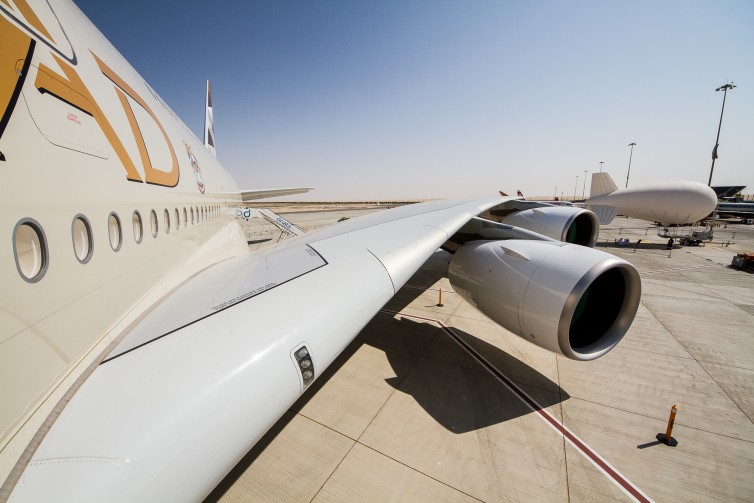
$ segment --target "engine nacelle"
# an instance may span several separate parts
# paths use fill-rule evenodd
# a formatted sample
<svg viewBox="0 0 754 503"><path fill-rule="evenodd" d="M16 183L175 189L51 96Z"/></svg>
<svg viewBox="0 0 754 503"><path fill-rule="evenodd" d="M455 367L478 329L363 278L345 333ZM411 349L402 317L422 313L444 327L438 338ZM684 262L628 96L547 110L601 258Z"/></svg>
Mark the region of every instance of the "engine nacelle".
<svg viewBox="0 0 754 503"><path fill-rule="evenodd" d="M639 305L641 290L639 274L630 263L601 251L565 243L552 241L507 240L469 242L456 251L450 263L449 278L454 290L480 311L505 328L534 344L576 360L591 360L606 354L620 341L632 323Z"/></svg>
<svg viewBox="0 0 754 503"><path fill-rule="evenodd" d="M579 208L554 206L542 206L513 213L504 217L501 222L507 224L526 229L560 241L592 247L596 244L599 232L599 221L593 212Z"/></svg>

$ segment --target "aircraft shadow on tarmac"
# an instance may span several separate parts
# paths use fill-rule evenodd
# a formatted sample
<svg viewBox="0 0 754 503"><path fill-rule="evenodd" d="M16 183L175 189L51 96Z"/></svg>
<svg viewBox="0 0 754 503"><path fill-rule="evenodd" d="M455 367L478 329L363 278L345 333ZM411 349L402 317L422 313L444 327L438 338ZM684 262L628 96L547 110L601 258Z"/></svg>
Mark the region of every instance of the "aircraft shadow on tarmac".
<svg viewBox="0 0 754 503"><path fill-rule="evenodd" d="M610 242L602 242L596 244L595 247L600 248L610 248L630 250L636 248L639 250L667 250L667 243L658 243L644 242L640 243L637 247L635 242L631 243L627 245L619 246L618 244ZM684 248L678 244L674 244L671 249L676 250Z"/></svg>
<svg viewBox="0 0 754 503"><path fill-rule="evenodd" d="M385 316L389 321L386 325L395 325L398 333L411 335L431 331L433 336L426 349L417 359L405 376L401 376L401 355L394 350L380 346L396 372L397 377L385 380L395 389L411 396L422 409L438 423L449 431L459 434L473 431L514 419L532 412L517 396L451 339L449 335L435 326L405 318L399 319ZM544 409L571 397L554 382L536 370L495 346L455 327L450 327L453 332L478 352L499 371L522 388Z"/></svg>

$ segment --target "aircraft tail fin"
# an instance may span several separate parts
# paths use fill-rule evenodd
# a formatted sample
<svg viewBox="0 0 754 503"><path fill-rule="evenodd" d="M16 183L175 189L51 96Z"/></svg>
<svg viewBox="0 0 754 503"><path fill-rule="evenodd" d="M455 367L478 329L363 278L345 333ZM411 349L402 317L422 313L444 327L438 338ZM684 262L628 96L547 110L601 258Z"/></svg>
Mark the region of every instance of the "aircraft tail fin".
<svg viewBox="0 0 754 503"><path fill-rule="evenodd" d="M216 158L215 137L213 119L213 111L211 93L211 85L209 80L207 80L206 87L205 112L204 139L204 145Z"/></svg>
<svg viewBox="0 0 754 503"><path fill-rule="evenodd" d="M617 214L619 209L619 208L613 206L601 205L591 205L587 208L596 215L601 225L605 225L610 224Z"/></svg>
<svg viewBox="0 0 754 503"><path fill-rule="evenodd" d="M619 189L607 172L600 172L598 173L593 173L592 177L590 193L590 197L595 197L600 195L609 194Z"/></svg>

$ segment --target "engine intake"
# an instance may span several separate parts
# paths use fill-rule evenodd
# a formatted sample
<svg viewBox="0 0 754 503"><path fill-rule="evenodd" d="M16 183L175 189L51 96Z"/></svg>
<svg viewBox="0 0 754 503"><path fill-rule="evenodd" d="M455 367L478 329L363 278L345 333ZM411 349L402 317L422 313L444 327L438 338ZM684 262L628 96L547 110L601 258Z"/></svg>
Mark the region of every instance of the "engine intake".
<svg viewBox="0 0 754 503"><path fill-rule="evenodd" d="M554 206L541 206L509 214L502 218L501 223L507 224L526 229L560 241L591 247L595 245L599 232L599 221L593 212L579 208Z"/></svg>
<svg viewBox="0 0 754 503"><path fill-rule="evenodd" d="M453 255L448 275L453 288L478 310L508 330L541 347L576 360L591 360L602 356L615 347L628 330L638 309L641 291L641 284L638 271L628 262L598 250L552 241L507 240L503 241L478 241L466 243Z"/></svg>

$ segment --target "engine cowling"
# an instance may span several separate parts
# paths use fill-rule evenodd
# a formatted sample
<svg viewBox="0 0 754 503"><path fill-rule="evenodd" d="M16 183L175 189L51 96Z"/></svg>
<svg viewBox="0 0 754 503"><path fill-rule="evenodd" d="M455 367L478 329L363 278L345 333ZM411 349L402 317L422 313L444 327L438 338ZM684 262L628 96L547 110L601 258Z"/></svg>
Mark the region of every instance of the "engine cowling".
<svg viewBox="0 0 754 503"><path fill-rule="evenodd" d="M449 278L454 289L481 312L505 328L534 344L575 360L591 360L606 354L620 341L630 326L636 314L640 300L641 284L638 272L630 263L601 251L565 243L550 241L506 240L502 241L478 241L465 244L454 255L450 263Z"/></svg>
<svg viewBox="0 0 754 503"><path fill-rule="evenodd" d="M579 208L554 206L542 206L513 213L504 217L500 222L526 229L560 241L591 247L595 245L599 232L599 221L593 212Z"/></svg>

